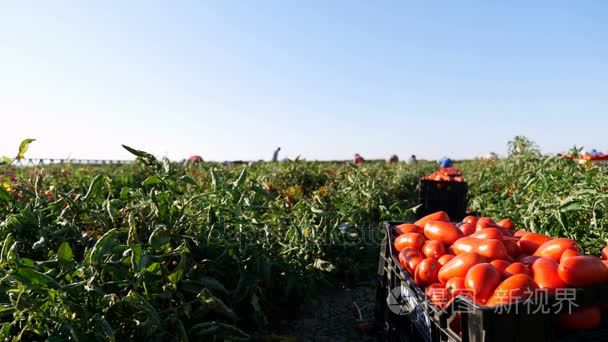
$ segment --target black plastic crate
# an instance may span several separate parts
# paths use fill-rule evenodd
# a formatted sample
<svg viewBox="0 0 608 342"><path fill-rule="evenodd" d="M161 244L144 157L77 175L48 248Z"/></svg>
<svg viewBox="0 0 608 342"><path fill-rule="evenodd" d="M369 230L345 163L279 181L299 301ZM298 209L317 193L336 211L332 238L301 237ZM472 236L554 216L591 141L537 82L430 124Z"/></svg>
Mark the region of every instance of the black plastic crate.
<svg viewBox="0 0 608 342"><path fill-rule="evenodd" d="M420 217L439 211L445 211L453 221L459 221L465 217L468 200L467 196L468 192L468 186L466 182L444 181L438 181L421 179L418 186L419 194L419 202L422 205L418 212Z"/></svg>
<svg viewBox="0 0 608 342"><path fill-rule="evenodd" d="M604 316L601 328L588 331L564 332L557 329L553 323L554 312L558 301L554 298L548 298L544 304L550 309L548 313L527 311L526 303L521 302L502 306L503 312L497 312L495 308L483 307L465 298L458 297L443 311L428 301L422 288L414 284L409 273L402 268L393 249L393 226L404 222L385 222L385 236L381 249L378 276L378 292L376 302L376 319L379 327L383 327L384 334L379 337L391 341L398 341L394 336L400 337L407 341L458 342L579 342L608 341L608 322ZM602 304L608 304L608 285L575 290L575 298L569 302L578 307ZM450 322L459 314L461 335L450 329ZM402 305L404 310L400 313L393 305ZM393 291L392 300L389 294ZM398 294L402 298L395 298Z"/></svg>

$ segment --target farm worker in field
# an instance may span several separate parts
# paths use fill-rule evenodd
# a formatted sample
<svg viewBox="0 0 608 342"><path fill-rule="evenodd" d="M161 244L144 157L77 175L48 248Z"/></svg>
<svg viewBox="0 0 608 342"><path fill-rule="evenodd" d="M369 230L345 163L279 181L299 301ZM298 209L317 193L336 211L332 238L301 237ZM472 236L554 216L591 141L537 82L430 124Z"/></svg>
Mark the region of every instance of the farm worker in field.
<svg viewBox="0 0 608 342"><path fill-rule="evenodd" d="M187 161L188 164L194 164L199 163L203 161L202 157L201 157L197 155L192 155L194 156L189 157Z"/></svg>
<svg viewBox="0 0 608 342"><path fill-rule="evenodd" d="M364 162L365 161L364 159L360 154L356 153L354 157L354 164L358 165Z"/></svg>
<svg viewBox="0 0 608 342"><path fill-rule="evenodd" d="M417 162L416 156L412 154L410 157L409 162L411 164L416 164Z"/></svg>
<svg viewBox="0 0 608 342"><path fill-rule="evenodd" d="M396 163L400 162L399 161L399 159L397 155L396 154L392 154L394 155L391 155L389 159L388 158L387 163L391 164Z"/></svg>
<svg viewBox="0 0 608 342"><path fill-rule="evenodd" d="M278 160L278 156L281 149L281 147L279 147L274 151L272 160L273 162L277 162Z"/></svg>
<svg viewBox="0 0 608 342"><path fill-rule="evenodd" d="M444 168L451 167L453 164L452 160L450 158L444 157L439 162L441 168Z"/></svg>

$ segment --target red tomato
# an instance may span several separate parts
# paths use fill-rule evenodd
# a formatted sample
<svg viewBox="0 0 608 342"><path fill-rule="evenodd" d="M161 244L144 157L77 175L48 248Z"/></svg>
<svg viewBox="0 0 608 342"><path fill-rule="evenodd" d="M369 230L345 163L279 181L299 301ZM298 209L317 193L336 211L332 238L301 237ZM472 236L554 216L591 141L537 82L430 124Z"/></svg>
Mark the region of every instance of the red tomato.
<svg viewBox="0 0 608 342"><path fill-rule="evenodd" d="M562 288L566 287L566 285L561 279L558 272L558 264L554 260L546 258L540 257L533 263L531 269L535 283L537 284L539 288L545 288L553 290L553 289Z"/></svg>
<svg viewBox="0 0 608 342"><path fill-rule="evenodd" d="M464 222L457 225L457 227L462 231L464 236L468 236L474 233L475 231L475 226L471 223Z"/></svg>
<svg viewBox="0 0 608 342"><path fill-rule="evenodd" d="M515 225L509 218L505 218L498 222L496 224L501 227L506 229L513 230L515 229Z"/></svg>
<svg viewBox="0 0 608 342"><path fill-rule="evenodd" d="M584 287L601 284L608 282L608 269L602 261L594 257L588 256L573 256L575 257L566 258L559 266L558 270L559 276L563 282L573 287Z"/></svg>
<svg viewBox="0 0 608 342"><path fill-rule="evenodd" d="M521 229L519 230L518 230L514 233L514 237L519 238L525 234L529 232L525 231L527 230Z"/></svg>
<svg viewBox="0 0 608 342"><path fill-rule="evenodd" d="M465 287L472 292L475 301L482 304L485 304L487 300L493 294L496 287L500 284L502 279L501 274L495 267L488 263L481 263L473 266L469 269L465 277Z"/></svg>
<svg viewBox="0 0 608 342"><path fill-rule="evenodd" d="M473 225L473 226L477 226L476 225L478 221L478 218L476 216L470 215L464 218L462 222L469 223Z"/></svg>
<svg viewBox="0 0 608 342"><path fill-rule="evenodd" d="M425 258L422 254L419 256L414 256L408 259L407 266L406 270L411 274L409 275L415 276L415 271L420 262L422 262Z"/></svg>
<svg viewBox="0 0 608 342"><path fill-rule="evenodd" d="M483 217L479 218L476 224L476 230L478 231L482 229L493 227L497 226L496 225L495 221L494 221L489 217Z"/></svg>
<svg viewBox="0 0 608 342"><path fill-rule="evenodd" d="M447 245L453 244L457 240L462 237L463 237L463 233L454 225L448 222L438 221L428 221L424 227L424 233L426 237L430 240L436 240L441 242Z"/></svg>
<svg viewBox="0 0 608 342"><path fill-rule="evenodd" d="M419 263L415 269L414 282L418 285L425 287L438 281L438 272L441 266L436 259L432 258L426 258Z"/></svg>
<svg viewBox="0 0 608 342"><path fill-rule="evenodd" d="M443 308L447 303L449 299L447 290L439 283L433 283L426 288L425 293L431 302L441 308Z"/></svg>
<svg viewBox="0 0 608 342"><path fill-rule="evenodd" d="M492 239L503 240L503 235L500 230L499 230L495 228L483 228L485 229L478 230L473 234L470 236L479 239Z"/></svg>
<svg viewBox="0 0 608 342"><path fill-rule="evenodd" d="M530 255L535 253L539 246L548 241L552 239L546 235L535 233L528 232L523 234L520 239L518 243L523 253Z"/></svg>
<svg viewBox="0 0 608 342"><path fill-rule="evenodd" d="M567 258L575 256L579 256L581 255L578 251L571 249L566 249L561 256L559 263L561 263Z"/></svg>
<svg viewBox="0 0 608 342"><path fill-rule="evenodd" d="M608 260L608 246L607 246L603 248L601 252L601 259L606 260Z"/></svg>
<svg viewBox="0 0 608 342"><path fill-rule="evenodd" d="M457 256L462 253L473 252L478 253L479 255L488 259L489 260L501 259L505 260L509 259L505 245L500 240L492 239L483 240L472 237L464 237L457 240L452 246L452 248Z"/></svg>
<svg viewBox="0 0 608 342"><path fill-rule="evenodd" d="M447 289L448 298L451 299L459 295L464 294L466 295L470 291L467 291L465 284L465 278L463 277L455 277L448 280L445 285L446 291Z"/></svg>
<svg viewBox="0 0 608 342"><path fill-rule="evenodd" d="M505 260L493 260L489 263L493 266L498 270L500 274L503 274L505 269L510 265L511 265L511 263Z"/></svg>
<svg viewBox="0 0 608 342"><path fill-rule="evenodd" d="M402 249L398 256L401 266L406 270L410 271L410 273L412 273L409 269L409 265L408 267L409 262L412 258L417 257L422 259L424 257L423 255L420 251L410 247L409 247Z"/></svg>
<svg viewBox="0 0 608 342"><path fill-rule="evenodd" d="M396 250L400 252L403 249L407 247L411 247L415 249L420 250L425 243L425 239L423 235L416 233L405 233L396 237L394 241L394 246Z"/></svg>
<svg viewBox="0 0 608 342"><path fill-rule="evenodd" d="M397 225L394 230L395 230L395 235L400 235L402 234L411 232L416 233L423 234L423 229L420 227L414 224L409 223L405 223L403 224Z"/></svg>
<svg viewBox="0 0 608 342"><path fill-rule="evenodd" d="M454 243L451 247L455 254L457 255L463 253L471 252L475 252L480 241L479 239L476 239L472 237L463 237L454 242Z"/></svg>
<svg viewBox="0 0 608 342"><path fill-rule="evenodd" d="M557 262L560 262L560 259L565 250L571 249L577 251L578 251L578 246L576 242L570 239L564 238L555 238L544 243L538 247L534 254L534 255L551 259Z"/></svg>
<svg viewBox="0 0 608 342"><path fill-rule="evenodd" d="M475 253L463 253L456 256L449 261L444 265L443 265L439 271L438 276L440 283L444 284L450 279L456 277L465 277L469 269L473 266L483 261L482 257Z"/></svg>
<svg viewBox="0 0 608 342"><path fill-rule="evenodd" d="M503 239L503 243L507 251L507 254L513 258L516 258L522 254L521 250L518 244L516 239L508 237L504 237Z"/></svg>
<svg viewBox="0 0 608 342"><path fill-rule="evenodd" d="M445 254L446 254L446 249L442 242L434 240L429 240L427 241L426 241L422 249L423 254L427 257L437 259Z"/></svg>
<svg viewBox="0 0 608 342"><path fill-rule="evenodd" d="M503 259L507 260L510 259L507 253L507 251L502 241L494 239L489 239L487 240L480 240L480 243L478 244L476 252L481 256L487 258L488 260Z"/></svg>
<svg viewBox="0 0 608 342"><path fill-rule="evenodd" d="M445 254L438 258L438 262L442 265L444 265L453 258L454 258L454 255L452 254Z"/></svg>
<svg viewBox="0 0 608 342"><path fill-rule="evenodd" d="M432 221L437 221L450 222L449 216L448 216L446 212L442 211L439 211L425 216L414 223L416 225L420 227L424 228L427 222Z"/></svg>
<svg viewBox="0 0 608 342"><path fill-rule="evenodd" d="M571 313L565 312L555 315L554 322L557 328L565 330L595 329L601 325L601 312L599 306L592 306L590 307L575 308Z"/></svg>
<svg viewBox="0 0 608 342"><path fill-rule="evenodd" d="M529 267L531 267L534 262L540 258L541 257L530 255L525 255L519 258L519 260L520 262Z"/></svg>
<svg viewBox="0 0 608 342"><path fill-rule="evenodd" d="M486 306L492 306L510 303L511 302L529 298L533 293L536 286L533 280L529 275L523 274L516 274L509 277L504 280L497 286L492 295L486 302Z"/></svg>
<svg viewBox="0 0 608 342"><path fill-rule="evenodd" d="M532 276L532 274L528 267L524 264L520 262L515 262L506 267L503 272L503 278L505 279L517 274L524 274L530 276Z"/></svg>

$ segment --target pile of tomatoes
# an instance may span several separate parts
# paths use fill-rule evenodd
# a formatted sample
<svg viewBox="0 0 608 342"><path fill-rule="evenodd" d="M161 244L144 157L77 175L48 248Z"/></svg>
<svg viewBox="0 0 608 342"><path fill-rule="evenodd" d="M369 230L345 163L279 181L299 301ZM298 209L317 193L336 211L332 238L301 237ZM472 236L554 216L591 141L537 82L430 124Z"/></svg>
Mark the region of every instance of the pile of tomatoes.
<svg viewBox="0 0 608 342"><path fill-rule="evenodd" d="M514 223L507 218L497 222L488 217L466 216L461 223L451 223L446 212L440 211L424 217L412 224L407 223L396 226L394 244L401 266L410 274L417 285L424 287L429 300L440 308L446 306L455 296L466 296L479 305L490 307L526 299L533 295L536 289L543 289L550 295L555 294L556 289L587 287L608 283L608 245L602 252L601 257L581 255L577 242L566 238L554 238L541 234L516 229ZM558 314L555 318L562 329L589 329L599 327L601 320L601 306L592 306Z"/></svg>
<svg viewBox="0 0 608 342"><path fill-rule="evenodd" d="M457 168L453 167L445 167L447 168L442 168L426 176L421 178L425 180L444 181L449 181L464 182L461 171Z"/></svg>

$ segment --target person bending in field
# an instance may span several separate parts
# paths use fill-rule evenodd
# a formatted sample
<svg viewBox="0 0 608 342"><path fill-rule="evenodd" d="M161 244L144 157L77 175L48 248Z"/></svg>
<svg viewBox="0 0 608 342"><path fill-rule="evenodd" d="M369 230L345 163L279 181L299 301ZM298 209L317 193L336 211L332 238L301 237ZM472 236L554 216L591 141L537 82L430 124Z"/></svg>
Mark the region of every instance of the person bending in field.
<svg viewBox="0 0 608 342"><path fill-rule="evenodd" d="M279 147L274 151L272 159L273 162L277 162L278 160L278 156L281 149L281 147Z"/></svg>
<svg viewBox="0 0 608 342"><path fill-rule="evenodd" d="M360 154L356 153L354 157L354 164L357 165L361 164L365 161L363 157Z"/></svg>
<svg viewBox="0 0 608 342"><path fill-rule="evenodd" d="M412 154L409 160L409 163L412 164L417 164L417 160L415 155L413 154Z"/></svg>
<svg viewBox="0 0 608 342"><path fill-rule="evenodd" d="M387 163L392 164L398 163L399 161L399 159L397 155L396 154L392 154L394 155L391 155L389 159L388 158Z"/></svg>

